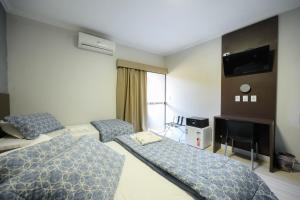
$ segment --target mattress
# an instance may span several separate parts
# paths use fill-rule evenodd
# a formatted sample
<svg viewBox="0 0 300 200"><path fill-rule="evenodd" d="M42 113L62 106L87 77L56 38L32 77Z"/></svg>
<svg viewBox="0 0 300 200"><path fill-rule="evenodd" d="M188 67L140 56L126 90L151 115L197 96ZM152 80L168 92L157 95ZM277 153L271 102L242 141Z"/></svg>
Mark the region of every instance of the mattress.
<svg viewBox="0 0 300 200"><path fill-rule="evenodd" d="M90 124L79 124L81 125L77 125L67 126L63 129L55 131L46 134L52 138L63 134L66 133L66 132L71 134L74 138L78 139L83 136L86 135L92 136L94 138L98 140L99 140L99 132Z"/></svg>
<svg viewBox="0 0 300 200"><path fill-rule="evenodd" d="M112 141L104 144L110 147L117 152L125 156L125 161L123 169L117 190L115 194L115 200L151 200L155 199L172 200L192 200L193 198L186 192L180 188L176 185L169 181L142 162L116 142Z"/></svg>

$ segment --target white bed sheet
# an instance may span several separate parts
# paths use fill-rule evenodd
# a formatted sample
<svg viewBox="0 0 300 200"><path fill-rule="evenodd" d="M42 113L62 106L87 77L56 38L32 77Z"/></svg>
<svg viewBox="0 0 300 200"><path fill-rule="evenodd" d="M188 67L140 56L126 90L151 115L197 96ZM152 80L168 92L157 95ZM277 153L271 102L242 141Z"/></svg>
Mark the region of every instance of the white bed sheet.
<svg viewBox="0 0 300 200"><path fill-rule="evenodd" d="M88 135L98 140L99 140L99 132L90 124L83 124L79 125L67 126L65 128L44 134L41 134L38 138L31 140L21 139L13 137L9 135L6 136L2 138L0 138L0 154L3 155L21 148L23 148L34 145L41 142L47 141L57 136L67 133L71 134L75 139L79 139L81 137L85 135Z"/></svg>
<svg viewBox="0 0 300 200"><path fill-rule="evenodd" d="M54 137L61 135L65 133L70 133L75 139L79 139L81 137L85 135L88 135L98 140L99 140L99 132L90 124L79 124L81 125L77 125L67 126L63 129L55 131L46 134L49 136L53 138Z"/></svg>
<svg viewBox="0 0 300 200"><path fill-rule="evenodd" d="M0 156L5 155L11 152L24 148L35 145L36 144L47 141L51 139L52 138L44 134L41 134L40 136L35 139L32 140L20 139L9 136L6 136L0 139L0 153L1 151L5 151L0 154ZM7 150L10 149L12 150Z"/></svg>
<svg viewBox="0 0 300 200"><path fill-rule="evenodd" d="M153 170L129 152L116 142L107 142L106 145L110 147L117 152L125 156L125 161L124 165L117 190L115 194L114 200L192 200L193 198L186 192Z"/></svg>

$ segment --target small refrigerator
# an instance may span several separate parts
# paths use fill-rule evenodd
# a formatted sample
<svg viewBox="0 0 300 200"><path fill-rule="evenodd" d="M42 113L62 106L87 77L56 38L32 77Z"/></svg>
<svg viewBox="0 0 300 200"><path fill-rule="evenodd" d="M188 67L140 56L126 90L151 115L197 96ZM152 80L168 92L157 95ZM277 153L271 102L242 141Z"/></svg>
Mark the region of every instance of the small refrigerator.
<svg viewBox="0 0 300 200"><path fill-rule="evenodd" d="M195 147L202 149L204 149L210 146L212 142L212 128L209 126L202 128L195 127L191 126L186 126L187 133L186 136L186 143Z"/></svg>

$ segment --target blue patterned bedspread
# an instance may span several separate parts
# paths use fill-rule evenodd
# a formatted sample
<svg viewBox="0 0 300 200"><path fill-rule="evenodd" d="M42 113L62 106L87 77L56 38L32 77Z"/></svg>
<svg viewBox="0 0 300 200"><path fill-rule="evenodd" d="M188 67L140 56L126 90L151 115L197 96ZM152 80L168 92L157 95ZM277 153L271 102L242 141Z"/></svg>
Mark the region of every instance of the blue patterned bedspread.
<svg viewBox="0 0 300 200"><path fill-rule="evenodd" d="M92 121L91 124L99 131L100 135L100 140L103 142L107 142L112 141L115 137L126 134L130 134L134 133L134 130L133 125L125 121L120 120L116 119L109 119L111 120L106 120Z"/></svg>
<svg viewBox="0 0 300 200"><path fill-rule="evenodd" d="M171 180L190 193L196 198L200 199L223 200L227 200L231 199L242 200L252 199L256 200L269 199L273 200L277 199L260 177L250 170L249 167L244 165L237 161L231 160L224 156L198 149L188 145L182 144L166 138L161 141L143 146L134 141L130 136L124 135L116 138L115 140L147 164Z"/></svg>
<svg viewBox="0 0 300 200"><path fill-rule="evenodd" d="M36 200L41 199L95 199L112 200L118 184L124 161L124 157L115 152L108 147L96 140L87 136L81 137L78 141L74 141L69 134L54 138L48 142L39 144L20 150L8 154L0 157L0 175L1 179L0 188L0 199L21 199L19 200L28 199Z"/></svg>

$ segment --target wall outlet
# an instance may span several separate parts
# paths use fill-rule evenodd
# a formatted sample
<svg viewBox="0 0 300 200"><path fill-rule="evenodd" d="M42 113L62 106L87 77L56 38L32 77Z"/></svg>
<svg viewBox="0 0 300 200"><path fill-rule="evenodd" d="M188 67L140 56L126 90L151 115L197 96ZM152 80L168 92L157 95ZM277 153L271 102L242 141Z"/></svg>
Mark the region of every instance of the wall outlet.
<svg viewBox="0 0 300 200"><path fill-rule="evenodd" d="M240 102L240 97L241 96L237 95L235 97L235 102Z"/></svg>
<svg viewBox="0 0 300 200"><path fill-rule="evenodd" d="M257 96L255 95L251 95L251 102L257 102Z"/></svg>
<svg viewBox="0 0 300 200"><path fill-rule="evenodd" d="M248 102L248 95L243 95L243 102Z"/></svg>

